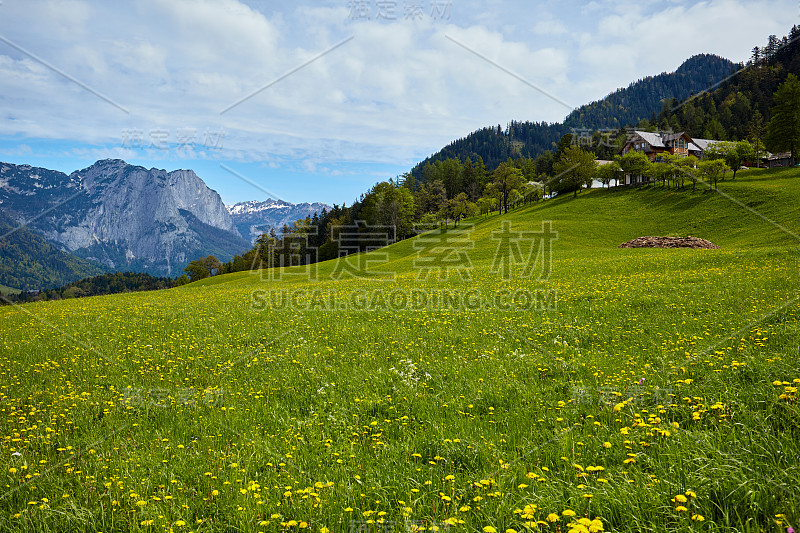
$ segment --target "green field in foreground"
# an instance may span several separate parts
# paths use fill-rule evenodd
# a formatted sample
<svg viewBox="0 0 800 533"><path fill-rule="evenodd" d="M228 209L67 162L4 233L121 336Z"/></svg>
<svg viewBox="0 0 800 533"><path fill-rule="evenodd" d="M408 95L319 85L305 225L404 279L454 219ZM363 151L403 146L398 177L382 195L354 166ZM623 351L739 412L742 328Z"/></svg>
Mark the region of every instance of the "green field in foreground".
<svg viewBox="0 0 800 533"><path fill-rule="evenodd" d="M547 531L783 531L800 523L800 414L797 403L800 300L798 289L800 171L746 171L711 193L652 188L589 191L462 224L459 231L426 235L339 263L323 263L315 273L301 268L225 275L175 289L0 308L1 457L0 530L7 531ZM618 243L643 235L695 235L720 244L720 250L618 249ZM543 241L543 220L558 234L550 257L531 254ZM444 280L433 266L452 266ZM369 275L348 272L364 265Z"/></svg>

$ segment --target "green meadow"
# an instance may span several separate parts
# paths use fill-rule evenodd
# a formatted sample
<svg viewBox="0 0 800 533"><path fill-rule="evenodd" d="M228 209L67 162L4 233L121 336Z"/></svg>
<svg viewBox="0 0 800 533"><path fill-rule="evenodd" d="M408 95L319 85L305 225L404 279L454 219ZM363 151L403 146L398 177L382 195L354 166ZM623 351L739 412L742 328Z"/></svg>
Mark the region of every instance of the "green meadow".
<svg viewBox="0 0 800 533"><path fill-rule="evenodd" d="M4 285L0 285L0 295L17 294L21 291L20 290L11 288Z"/></svg>
<svg viewBox="0 0 800 533"><path fill-rule="evenodd" d="M220 276L168 290L0 307L0 485L0 531L392 532L785 531L800 524L800 357L800 215L800 169L743 171L719 184L718 193L653 187L592 190L470 220L337 263ZM618 249L618 244L642 235L698 236L720 245L720 250ZM549 242L542 227L558 234Z"/></svg>

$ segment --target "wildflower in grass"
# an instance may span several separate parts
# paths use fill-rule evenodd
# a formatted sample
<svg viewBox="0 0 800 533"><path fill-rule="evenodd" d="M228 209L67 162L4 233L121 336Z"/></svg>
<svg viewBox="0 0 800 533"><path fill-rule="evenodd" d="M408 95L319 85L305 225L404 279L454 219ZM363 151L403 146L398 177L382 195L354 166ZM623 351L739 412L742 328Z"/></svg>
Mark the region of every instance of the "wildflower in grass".
<svg viewBox="0 0 800 533"><path fill-rule="evenodd" d="M705 519L702 515L698 514L694 514L691 516L691 520L700 522L705 520Z"/></svg>
<svg viewBox="0 0 800 533"><path fill-rule="evenodd" d="M675 510L678 512L685 512L689 510L684 506L680 505L682 506L677 506Z"/></svg>
<svg viewBox="0 0 800 533"><path fill-rule="evenodd" d="M494 527L490 526L486 526L483 528L483 532L486 533L497 533L497 531Z"/></svg>
<svg viewBox="0 0 800 533"><path fill-rule="evenodd" d="M681 503L685 503L687 502L687 498L685 495L681 494L678 495L677 495L673 498L673 502L677 501L677 502Z"/></svg>
<svg viewBox="0 0 800 533"><path fill-rule="evenodd" d="M186 522L182 520L178 520L175 522L175 526L180 527L180 526L184 526L186 523Z"/></svg>
<svg viewBox="0 0 800 533"><path fill-rule="evenodd" d="M562 512L562 514L563 516L570 517L576 516L576 512L570 509L567 509Z"/></svg>
<svg viewBox="0 0 800 533"><path fill-rule="evenodd" d="M546 518L547 521L553 523L559 521L560 519L559 515L555 513L550 513Z"/></svg>
<svg viewBox="0 0 800 533"><path fill-rule="evenodd" d="M154 522L153 520L144 520L140 522L141 527L142 526L152 526Z"/></svg>
<svg viewBox="0 0 800 533"><path fill-rule="evenodd" d="M696 493L690 490L687 490L685 493L686 496L690 498L697 498L697 497Z"/></svg>

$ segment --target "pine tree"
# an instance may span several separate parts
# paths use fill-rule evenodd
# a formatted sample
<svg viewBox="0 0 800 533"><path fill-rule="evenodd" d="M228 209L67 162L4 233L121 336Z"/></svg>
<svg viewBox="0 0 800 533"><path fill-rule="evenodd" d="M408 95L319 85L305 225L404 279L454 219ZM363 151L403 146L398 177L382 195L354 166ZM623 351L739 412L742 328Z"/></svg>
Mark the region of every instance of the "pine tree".
<svg viewBox="0 0 800 533"><path fill-rule="evenodd" d="M798 148L800 148L800 81L794 74L789 74L786 80L775 93L773 99L774 105L771 111L772 117L769 123L766 141L768 148L773 151L790 151L792 159L792 163L796 162Z"/></svg>

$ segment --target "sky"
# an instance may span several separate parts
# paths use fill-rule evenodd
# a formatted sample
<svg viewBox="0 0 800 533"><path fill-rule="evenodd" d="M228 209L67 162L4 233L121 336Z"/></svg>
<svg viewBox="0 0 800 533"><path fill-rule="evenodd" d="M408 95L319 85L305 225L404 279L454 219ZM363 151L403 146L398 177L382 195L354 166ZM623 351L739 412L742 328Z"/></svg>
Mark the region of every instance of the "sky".
<svg viewBox="0 0 800 533"><path fill-rule="evenodd" d="M376 183L400 175L448 143L482 127L518 121L562 121L572 108L593 101L638 79L676 69L687 57L710 52L737 62L748 60L753 46L763 46L771 33L783 37L800 17L798 0L745 1L615 0L536 2L529 0L292 0L133 0L126 2L75 0L0 0L0 161L44 167L69 173L106 158L117 158L148 168L193 169L227 204L270 197L292 202L350 203Z"/></svg>

